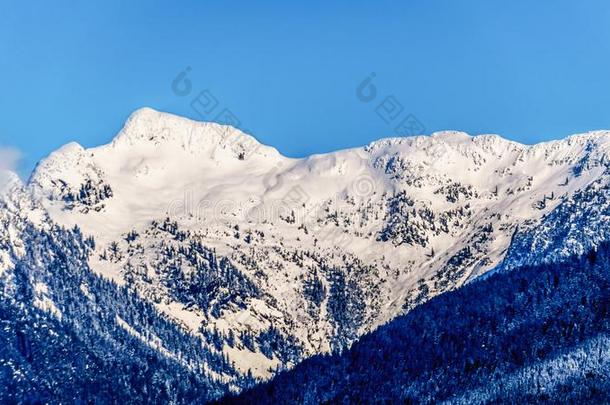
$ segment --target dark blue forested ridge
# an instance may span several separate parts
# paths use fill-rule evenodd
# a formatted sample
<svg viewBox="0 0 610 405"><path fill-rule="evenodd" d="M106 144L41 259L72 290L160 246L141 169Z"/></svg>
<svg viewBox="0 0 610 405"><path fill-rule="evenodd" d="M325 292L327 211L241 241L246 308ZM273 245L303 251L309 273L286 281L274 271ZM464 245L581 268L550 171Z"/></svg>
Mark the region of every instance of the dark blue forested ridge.
<svg viewBox="0 0 610 405"><path fill-rule="evenodd" d="M529 266L498 274L437 297L365 336L342 354L315 357L305 361L292 370L278 375L274 380L235 397L226 397L223 403L301 403L310 404L328 402L355 403L384 401L414 403L526 403L551 401L557 403L606 403L610 396L610 244L602 243L599 248L581 256L571 257L560 263Z"/></svg>

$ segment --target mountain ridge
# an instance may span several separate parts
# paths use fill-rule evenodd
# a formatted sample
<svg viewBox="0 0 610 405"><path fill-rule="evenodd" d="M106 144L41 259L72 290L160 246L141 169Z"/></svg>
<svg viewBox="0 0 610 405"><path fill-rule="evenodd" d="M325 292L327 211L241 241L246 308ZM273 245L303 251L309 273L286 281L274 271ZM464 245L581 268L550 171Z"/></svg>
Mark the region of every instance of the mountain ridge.
<svg viewBox="0 0 610 405"><path fill-rule="evenodd" d="M582 221L585 231L565 239L548 224L553 215L566 222L559 214L576 201L585 211L593 199L580 196L595 184L608 181L610 132L599 131L529 146L491 135L472 136L454 130L426 136L381 139L362 147L295 159L285 157L235 128L190 120L146 108L134 112L118 135L107 145L86 149L73 142L41 161L24 189L36 202L37 224L78 230L95 242L86 262L93 272L125 288L201 340L214 338L216 347L242 373L264 380L312 355L345 349L361 336L435 296L457 288L501 266L546 259L527 248L543 238L557 240L556 250L571 255L578 243L590 249L610 236L588 241L587 226L594 230L598 223Z"/></svg>
<svg viewBox="0 0 610 405"><path fill-rule="evenodd" d="M274 150L284 158L299 160L315 156L321 156L358 149L366 148L378 143L399 143L428 138L443 140L453 140L457 136L463 139L471 140L476 139L493 139L527 148L536 148L563 142L587 140L610 135L610 130L601 129L568 135L562 138L539 142L532 144L526 144L506 138L499 134L485 133L472 135L460 130L444 130L436 131L428 135L419 135L403 137L383 137L370 142L366 145L313 154L297 158L289 158L283 155L271 146L263 144L253 136L237 128L227 124L221 124L211 121L199 121L168 112L161 111L150 107L141 107L133 112L126 120L122 128L108 143L92 148L85 148L75 141L70 142L57 150L58 151L67 146L77 146L85 150L89 150L133 140L145 140L145 136L132 133L132 128L143 121L151 121L162 118L169 121L181 122L188 125L197 124L212 128L222 134L241 136L246 136L249 141L254 140L258 146L263 146ZM151 142L155 139L147 139Z"/></svg>

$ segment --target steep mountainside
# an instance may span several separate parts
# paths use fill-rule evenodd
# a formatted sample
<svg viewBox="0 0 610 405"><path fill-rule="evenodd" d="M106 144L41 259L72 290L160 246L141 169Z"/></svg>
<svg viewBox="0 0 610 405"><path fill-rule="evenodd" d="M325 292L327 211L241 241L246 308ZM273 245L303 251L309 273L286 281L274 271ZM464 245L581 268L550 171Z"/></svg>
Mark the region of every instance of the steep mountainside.
<svg viewBox="0 0 610 405"><path fill-rule="evenodd" d="M264 404L291 403L307 404L330 403L449 403L453 404L524 403L607 403L610 392L610 245L606 243L584 256L566 258L565 262L523 267L511 272L499 273L437 297L362 338L347 351L339 355L314 357L279 375L270 382L235 397L226 397L223 402Z"/></svg>
<svg viewBox="0 0 610 405"><path fill-rule="evenodd" d="M233 128L212 123L200 123L145 108L134 113L111 144L87 150L71 143L40 162L27 187L52 221L69 229L77 225L85 236L96 241L87 263L98 274L125 287L197 337L216 336L218 347L241 373L263 378L310 355L346 348L365 333L438 294L456 288L499 266L507 254L506 267L558 258L583 251L606 239L605 234L592 238L588 229L603 224L603 216L592 215L607 178L609 132L596 132L528 147L491 135L472 137L460 132L443 132L427 137L384 139L366 147L292 160ZM579 214L586 226L549 237L544 229L555 231ZM556 240L537 256L538 244Z"/></svg>
<svg viewBox="0 0 610 405"><path fill-rule="evenodd" d="M544 216L540 221L524 224L516 234L501 268L507 269L526 264L534 264L546 262L559 261L573 254L582 254L590 250L603 241L609 240L610 230L608 223L610 216L610 188L608 170L603 176L566 198L563 203L559 205Z"/></svg>
<svg viewBox="0 0 610 405"><path fill-rule="evenodd" d="M10 194L0 193L0 253L0 386L0 403L32 403L119 402L127 398L133 402L180 403L205 402L233 390L239 390L250 385L253 380L235 369L215 345L215 336L209 334L199 339L164 315L133 292L93 273L86 263L95 245L91 238L85 240L78 229L68 230L58 227L34 204L16 179L11 178Z"/></svg>

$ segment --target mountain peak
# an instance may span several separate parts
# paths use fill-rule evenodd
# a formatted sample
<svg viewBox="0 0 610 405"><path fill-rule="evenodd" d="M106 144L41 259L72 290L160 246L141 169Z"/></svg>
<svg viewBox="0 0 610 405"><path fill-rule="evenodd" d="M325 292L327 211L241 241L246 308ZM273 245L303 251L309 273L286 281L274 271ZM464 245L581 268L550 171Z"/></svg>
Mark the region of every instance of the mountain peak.
<svg viewBox="0 0 610 405"><path fill-rule="evenodd" d="M453 140L468 140L473 137L465 132L452 130L441 131L435 132L430 135L431 138L448 141Z"/></svg>
<svg viewBox="0 0 610 405"><path fill-rule="evenodd" d="M151 145L155 146L172 144L194 153L223 150L240 159L256 154L264 157L279 156L279 152L274 148L261 144L257 139L238 128L213 122L198 121L172 114L158 111L148 107L144 107L133 112L127 120L123 128L111 143L113 147L141 145Z"/></svg>
<svg viewBox="0 0 610 405"><path fill-rule="evenodd" d="M124 143L132 144L139 141L152 141L164 139L168 136L171 128L188 125L190 120L168 113L158 111L148 107L144 107L134 111L127 119L122 129L113 140L112 145L118 145Z"/></svg>
<svg viewBox="0 0 610 405"><path fill-rule="evenodd" d="M138 117L147 116L157 116L162 114L168 114L160 111L147 106L136 109L134 112L133 111L130 115L129 119Z"/></svg>
<svg viewBox="0 0 610 405"><path fill-rule="evenodd" d="M584 141L593 140L600 141L604 140L606 141L610 140L610 130L597 130L593 131L589 131L585 133L576 134L568 136L565 140L568 141Z"/></svg>
<svg viewBox="0 0 610 405"><path fill-rule="evenodd" d="M83 234L96 239L88 262L94 270L148 299L170 318L196 335L214 334L210 341L222 343L222 353L241 370L266 379L269 370L290 366L303 357L346 347L366 332L438 294L460 286L495 268L505 257L518 232L537 232L524 240L523 247L542 246L558 232L540 232L544 228L570 231L569 226L576 223L573 209L590 205L578 218L594 217L600 201L608 200L597 185L579 193L595 181L607 182L607 160L602 155L606 132L533 146L524 145L493 135L472 136L460 131L445 131L423 136L382 139L367 146L291 160L232 126L196 121L147 108L134 111L112 143L87 150L73 142L50 155L37 169L28 189L42 208L30 217L48 215L49 221L69 230L77 225ZM586 233L570 234L560 250L573 253L581 235L601 235L602 220L589 222ZM225 333L234 335L233 344L224 344ZM134 323L129 330L147 331ZM549 215L563 205L562 215Z"/></svg>

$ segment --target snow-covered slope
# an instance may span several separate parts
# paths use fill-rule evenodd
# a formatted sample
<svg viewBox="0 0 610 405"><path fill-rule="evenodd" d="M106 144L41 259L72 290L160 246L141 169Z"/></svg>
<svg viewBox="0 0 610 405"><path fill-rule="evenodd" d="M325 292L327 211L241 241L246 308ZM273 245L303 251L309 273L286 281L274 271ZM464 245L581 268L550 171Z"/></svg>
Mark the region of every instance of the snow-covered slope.
<svg viewBox="0 0 610 405"><path fill-rule="evenodd" d="M192 403L195 399L204 402L251 385L253 379L232 366L215 343L217 335L200 332L197 336L157 310L153 304L139 297L135 291L121 287L95 274L88 265L95 242L83 236L78 228L66 229L57 225L36 202L14 174L7 173L7 186L0 194L0 331L0 403L40 402L45 403L93 402L114 403L125 397L137 402Z"/></svg>
<svg viewBox="0 0 610 405"><path fill-rule="evenodd" d="M384 139L364 147L293 160L231 127L198 122L148 109L137 110L111 144L87 150L73 143L53 153L39 164L27 185L54 221L70 228L76 225L96 240L96 250L89 260L93 270L132 289L195 334L216 333L220 348L239 369L267 378L277 367L289 366L309 355L346 346L366 332L432 296L454 288L498 266L504 258L514 235L545 221L566 202L605 178L610 132L595 132L532 146L521 145L494 135L471 136L460 132L441 132L430 136Z"/></svg>
<svg viewBox="0 0 610 405"><path fill-rule="evenodd" d="M570 196L565 196L561 204L547 214L539 221L525 224L516 232L509 250L500 268L505 269L511 269L525 265L537 264L547 262L556 262L575 254L584 254L594 249L603 241L610 240L610 229L607 224L610 219L610 187L608 175L598 179Z"/></svg>
<svg viewBox="0 0 610 405"><path fill-rule="evenodd" d="M26 187L15 173L8 171L0 171L0 275L13 268L15 262L25 254L25 243L22 235L26 227L29 226L40 229L49 229L50 219L42 206L32 198Z"/></svg>

